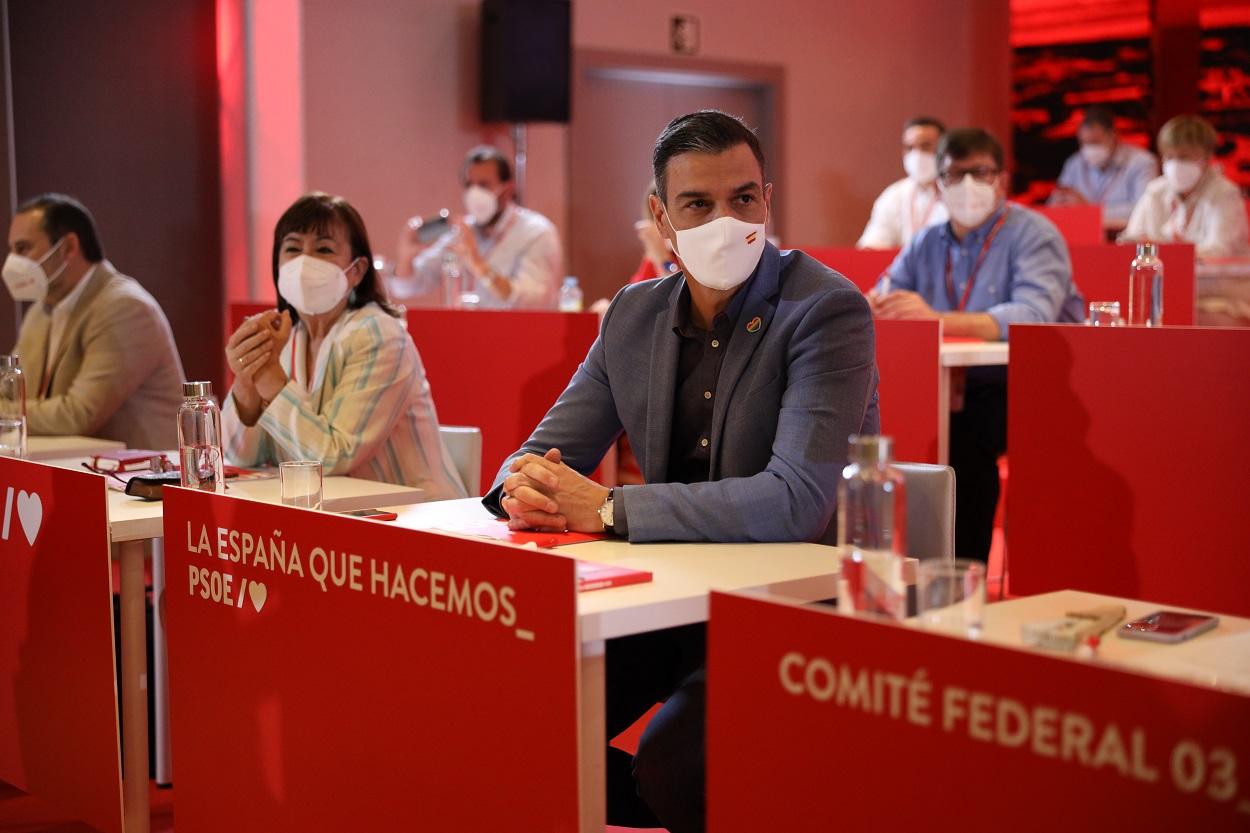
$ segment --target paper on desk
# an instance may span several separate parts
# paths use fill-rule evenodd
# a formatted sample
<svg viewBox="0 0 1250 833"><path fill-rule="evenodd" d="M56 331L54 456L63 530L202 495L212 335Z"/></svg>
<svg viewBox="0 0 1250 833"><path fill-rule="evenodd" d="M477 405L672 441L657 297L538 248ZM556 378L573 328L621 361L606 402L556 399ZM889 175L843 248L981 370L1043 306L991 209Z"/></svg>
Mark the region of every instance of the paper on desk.
<svg viewBox="0 0 1250 833"><path fill-rule="evenodd" d="M1134 659L1133 668L1172 677L1180 677L1201 684L1250 694L1250 631L1236 634L1203 639L1174 646Z"/></svg>
<svg viewBox="0 0 1250 833"><path fill-rule="evenodd" d="M444 525L435 530L498 540L517 545L533 545L546 549L573 544L601 540L608 537L603 533L554 532L518 531L509 529L506 520L491 520L462 524Z"/></svg>

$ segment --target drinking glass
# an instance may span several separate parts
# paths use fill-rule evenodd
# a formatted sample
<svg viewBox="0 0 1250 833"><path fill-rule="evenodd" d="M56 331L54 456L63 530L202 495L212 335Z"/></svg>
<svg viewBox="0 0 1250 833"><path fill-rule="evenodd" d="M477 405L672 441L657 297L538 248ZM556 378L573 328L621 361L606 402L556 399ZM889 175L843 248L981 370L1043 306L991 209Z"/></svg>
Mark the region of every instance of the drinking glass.
<svg viewBox="0 0 1250 833"><path fill-rule="evenodd" d="M1091 326L1109 326L1114 327L1123 326L1123 320L1121 316L1121 304L1117 301L1095 301L1089 303L1089 315L1087 324Z"/></svg>
<svg viewBox="0 0 1250 833"><path fill-rule="evenodd" d="M281 501L284 505L312 509L322 509L323 469L321 461L290 461L279 463Z"/></svg>
<svg viewBox="0 0 1250 833"><path fill-rule="evenodd" d="M983 562L965 559L930 559L919 563L917 606L919 623L926 628L960 634L975 638L980 635L983 620L982 616L986 595L986 571Z"/></svg>

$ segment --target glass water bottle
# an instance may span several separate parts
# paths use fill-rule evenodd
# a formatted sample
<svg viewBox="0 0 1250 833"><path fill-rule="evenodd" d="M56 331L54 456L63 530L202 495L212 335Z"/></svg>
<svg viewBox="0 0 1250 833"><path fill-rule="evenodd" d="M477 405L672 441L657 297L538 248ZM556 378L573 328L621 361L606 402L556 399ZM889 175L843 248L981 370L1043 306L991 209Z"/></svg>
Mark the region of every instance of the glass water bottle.
<svg viewBox="0 0 1250 833"><path fill-rule="evenodd" d="M20 366L20 358L16 355L1 355L0 360L0 456L26 458L27 449L25 376Z"/></svg>
<svg viewBox="0 0 1250 833"><path fill-rule="evenodd" d="M1164 266L1158 255L1156 243L1144 242L1137 244L1137 254L1131 264L1129 282L1128 325L1133 326L1148 326L1157 327L1163 325L1163 286Z"/></svg>
<svg viewBox="0 0 1250 833"><path fill-rule="evenodd" d="M221 493L225 491L220 412L212 396L211 381L183 382L184 400L178 413L178 427L182 486L200 490Z"/></svg>

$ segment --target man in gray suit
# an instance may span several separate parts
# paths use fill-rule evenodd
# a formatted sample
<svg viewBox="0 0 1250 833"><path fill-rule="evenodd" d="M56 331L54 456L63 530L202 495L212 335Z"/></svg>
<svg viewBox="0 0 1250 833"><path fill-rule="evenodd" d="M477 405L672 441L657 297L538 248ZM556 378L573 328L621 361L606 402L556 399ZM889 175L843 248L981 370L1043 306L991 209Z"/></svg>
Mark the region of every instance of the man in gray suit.
<svg viewBox="0 0 1250 833"><path fill-rule="evenodd" d="M567 388L521 449L504 464L484 504L516 527L609 531L632 541L835 541L837 484L851 433L877 433L873 325L868 303L852 283L799 252L781 253L764 239L772 198L757 137L740 120L716 111L701 111L674 119L658 137L652 159L658 194L650 199L654 222L675 251L682 272L621 289L604 317L601 334ZM698 626L609 642L606 656L609 738L661 698L668 702L652 721L632 762L611 749L608 764L609 822L654 827L657 820L675 833L703 828L703 628ZM609 489L586 478L623 430L635 451L647 484Z"/></svg>
<svg viewBox="0 0 1250 833"><path fill-rule="evenodd" d="M3 268L4 281L15 300L32 302L23 320L14 352L21 357L27 385L27 424L31 435L87 435L123 441L128 447L161 450L177 447L176 423L183 372L169 324L157 302L136 280L118 273L105 258L92 216L81 203L63 194L45 194L21 204L10 226L8 255Z"/></svg>

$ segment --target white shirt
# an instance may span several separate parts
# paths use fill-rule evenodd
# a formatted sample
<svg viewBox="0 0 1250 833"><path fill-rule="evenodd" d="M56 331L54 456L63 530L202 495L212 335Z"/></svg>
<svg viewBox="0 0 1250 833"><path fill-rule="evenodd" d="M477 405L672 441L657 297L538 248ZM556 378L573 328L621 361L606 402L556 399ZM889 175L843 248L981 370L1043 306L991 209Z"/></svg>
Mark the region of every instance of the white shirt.
<svg viewBox="0 0 1250 833"><path fill-rule="evenodd" d="M918 231L930 225L947 222L948 218L947 210L939 195L935 181L927 186L920 185L910 178L904 178L887 187L874 203L869 221L856 245L860 249L892 249L904 247Z"/></svg>
<svg viewBox="0 0 1250 833"><path fill-rule="evenodd" d="M1211 166L1185 201L1180 200L1166 177L1159 177L1150 182L1145 192L1134 208L1121 240L1148 240L1158 242L1187 242L1195 244L1197 256L1207 258L1250 256L1250 227L1240 189L1226 178L1217 166Z"/></svg>
<svg viewBox="0 0 1250 833"><path fill-rule="evenodd" d="M95 264L92 264L73 289L53 307L49 310L50 322L48 350L45 359L49 366L55 361L60 342L63 337L69 318L73 312L80 297L95 271Z"/></svg>
<svg viewBox="0 0 1250 833"><path fill-rule="evenodd" d="M510 203L487 235L474 228L478 251L493 270L510 281L513 290L506 300L494 292L489 281L477 275L476 290L480 297L480 307L490 309L556 309L562 274L562 254L558 233L552 222L539 213ZM414 278L409 283L398 278L392 285L400 296L431 293L440 286L443 259L459 231L455 229L445 233L431 246L414 259Z"/></svg>

